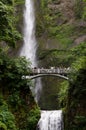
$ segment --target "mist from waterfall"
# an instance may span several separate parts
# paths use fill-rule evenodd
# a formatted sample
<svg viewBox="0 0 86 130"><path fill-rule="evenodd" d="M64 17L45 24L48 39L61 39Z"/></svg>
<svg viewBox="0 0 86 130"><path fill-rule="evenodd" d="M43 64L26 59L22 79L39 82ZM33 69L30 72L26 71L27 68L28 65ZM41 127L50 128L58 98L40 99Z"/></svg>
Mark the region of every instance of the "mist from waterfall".
<svg viewBox="0 0 86 130"><path fill-rule="evenodd" d="M54 110L52 111L41 111L41 117L38 123L37 130L63 130L63 122L62 111L60 110L56 111L58 110Z"/></svg>
<svg viewBox="0 0 86 130"><path fill-rule="evenodd" d="M36 54L37 48L37 44L35 36L35 15L33 0L26 0L25 2L24 17L24 28L23 32L24 36L24 43L21 49L20 56L25 56L27 60L28 58L31 62L32 63L31 66L33 68L38 66L37 63ZM38 99L39 100L42 87L40 78L37 78L39 79L35 79L37 80L33 82L37 82L33 84L35 84L35 88L30 87L32 88L31 89L35 96L35 99L38 103Z"/></svg>

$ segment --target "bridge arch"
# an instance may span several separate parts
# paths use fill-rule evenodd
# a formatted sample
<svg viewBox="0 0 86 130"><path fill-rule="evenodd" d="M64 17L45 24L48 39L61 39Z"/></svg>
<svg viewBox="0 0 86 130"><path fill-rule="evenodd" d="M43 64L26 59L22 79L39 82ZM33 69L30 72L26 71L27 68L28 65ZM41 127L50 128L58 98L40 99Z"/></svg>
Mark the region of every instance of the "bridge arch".
<svg viewBox="0 0 86 130"><path fill-rule="evenodd" d="M26 79L32 79L30 80L35 79L39 77L50 76L58 77L62 78L66 80L69 80L69 78L63 75L57 74L36 74L38 75L29 76L25 76Z"/></svg>

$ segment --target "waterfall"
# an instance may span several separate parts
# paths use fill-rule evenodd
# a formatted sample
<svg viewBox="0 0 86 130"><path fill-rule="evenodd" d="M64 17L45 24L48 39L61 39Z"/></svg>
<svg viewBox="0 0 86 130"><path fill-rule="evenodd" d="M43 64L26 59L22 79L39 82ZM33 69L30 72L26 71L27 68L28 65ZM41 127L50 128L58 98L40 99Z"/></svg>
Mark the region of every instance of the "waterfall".
<svg viewBox="0 0 86 130"><path fill-rule="evenodd" d="M54 110L52 111L41 111L41 117L38 123L37 130L63 130L63 125L62 112L61 110Z"/></svg>
<svg viewBox="0 0 86 130"><path fill-rule="evenodd" d="M35 20L34 7L33 0L26 0L25 2L24 17L24 32L23 30L24 36L24 43L21 49L20 56L24 56L31 61L32 64L31 67L37 67L38 65L37 66L36 52L37 48L37 44L35 36ZM35 94L35 99L38 103L38 101L40 97L40 93L42 88L41 84L41 80L39 77L36 81L35 86L35 88L33 88L31 87L32 92Z"/></svg>
<svg viewBox="0 0 86 130"><path fill-rule="evenodd" d="M37 45L35 35L35 20L34 9L33 5L34 7L33 2L33 0L26 0L25 3L24 18L24 32L23 30L24 34L24 43L21 50L20 55L20 56L24 56L31 61L32 65L32 67L36 67L37 65L36 59L36 55Z"/></svg>
<svg viewBox="0 0 86 130"><path fill-rule="evenodd" d="M37 48L37 44L35 36L35 18L34 13L33 0L26 0L25 3L24 18L24 43L21 50L20 55L20 56L24 56L31 61L32 65L32 67L37 67L36 52ZM41 118L38 123L38 126L39 130L62 130L62 111L60 110L58 111L42 111L41 114ZM40 92L42 88L41 87L41 80L39 79L37 80L36 81L36 85L34 90L36 94L36 102L40 97Z"/></svg>

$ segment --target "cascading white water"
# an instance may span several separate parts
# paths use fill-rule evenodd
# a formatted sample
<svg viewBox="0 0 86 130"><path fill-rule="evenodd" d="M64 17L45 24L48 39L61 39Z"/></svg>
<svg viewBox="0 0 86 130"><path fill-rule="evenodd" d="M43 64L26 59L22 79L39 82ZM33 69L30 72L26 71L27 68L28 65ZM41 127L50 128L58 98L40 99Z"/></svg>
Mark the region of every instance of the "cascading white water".
<svg viewBox="0 0 86 130"><path fill-rule="evenodd" d="M37 66L36 57L36 53L37 45L35 37L35 20L34 11L33 4L33 0L26 0L25 3L24 18L24 43L20 53L20 56L25 56L28 60L29 58L32 64L32 67L36 67Z"/></svg>
<svg viewBox="0 0 86 130"><path fill-rule="evenodd" d="M32 67L37 67L36 52L37 46L35 36L35 20L34 11L33 4L33 0L26 0L25 3L24 18L24 43L20 53L20 56L24 56L31 61L32 65ZM62 123L62 111L60 110L58 111L42 111L41 115L41 119L40 119L38 124L39 130L63 130ZM36 97L36 101L38 100L40 96L40 92L42 87L41 88L41 83L40 79L38 79L36 85L35 89Z"/></svg>
<svg viewBox="0 0 86 130"><path fill-rule="evenodd" d="M31 61L32 65L32 67L37 67L36 53L37 45L35 37L35 20L34 11L33 4L33 0L26 0L25 3L24 18L24 44L21 50L20 55L20 56L24 56ZM42 111L41 115L41 119L40 119L38 124L39 130L62 130L62 111L58 110L60 111ZM36 102L39 99L40 95L41 87L41 83L40 79L38 79L36 85L35 89L36 97Z"/></svg>
<svg viewBox="0 0 86 130"><path fill-rule="evenodd" d="M32 64L31 67L37 67L37 61L36 56L37 44L35 36L35 20L34 7L33 0L26 0L25 2L24 17L24 43L21 50L20 55L20 56L24 56L31 61ZM40 94L42 88L41 86L41 82L40 78L36 80L36 82L35 89L34 89L31 87L33 93L35 93L35 100L38 101L40 96L39 94Z"/></svg>
<svg viewBox="0 0 86 130"><path fill-rule="evenodd" d="M37 129L40 130L63 130L63 124L62 111L60 110L56 110L52 111L41 111L41 117L38 123Z"/></svg>
<svg viewBox="0 0 86 130"><path fill-rule="evenodd" d="M41 78L37 78L39 79L36 79L35 92L35 99L38 104L41 94L42 88Z"/></svg>

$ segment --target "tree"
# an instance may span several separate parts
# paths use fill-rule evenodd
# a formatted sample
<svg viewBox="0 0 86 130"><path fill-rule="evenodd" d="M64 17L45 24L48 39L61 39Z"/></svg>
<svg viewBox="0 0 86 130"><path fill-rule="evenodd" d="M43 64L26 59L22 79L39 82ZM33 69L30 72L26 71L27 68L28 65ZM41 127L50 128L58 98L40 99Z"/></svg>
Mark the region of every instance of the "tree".
<svg viewBox="0 0 86 130"><path fill-rule="evenodd" d="M21 35L19 33L16 29L15 24L15 20L16 22L14 15L14 8L11 0L9 0L9 1L5 3L6 2L0 1L0 22L1 20L0 25L0 42L3 41L5 41L5 43L11 46L15 47L16 41L20 39L21 39Z"/></svg>

